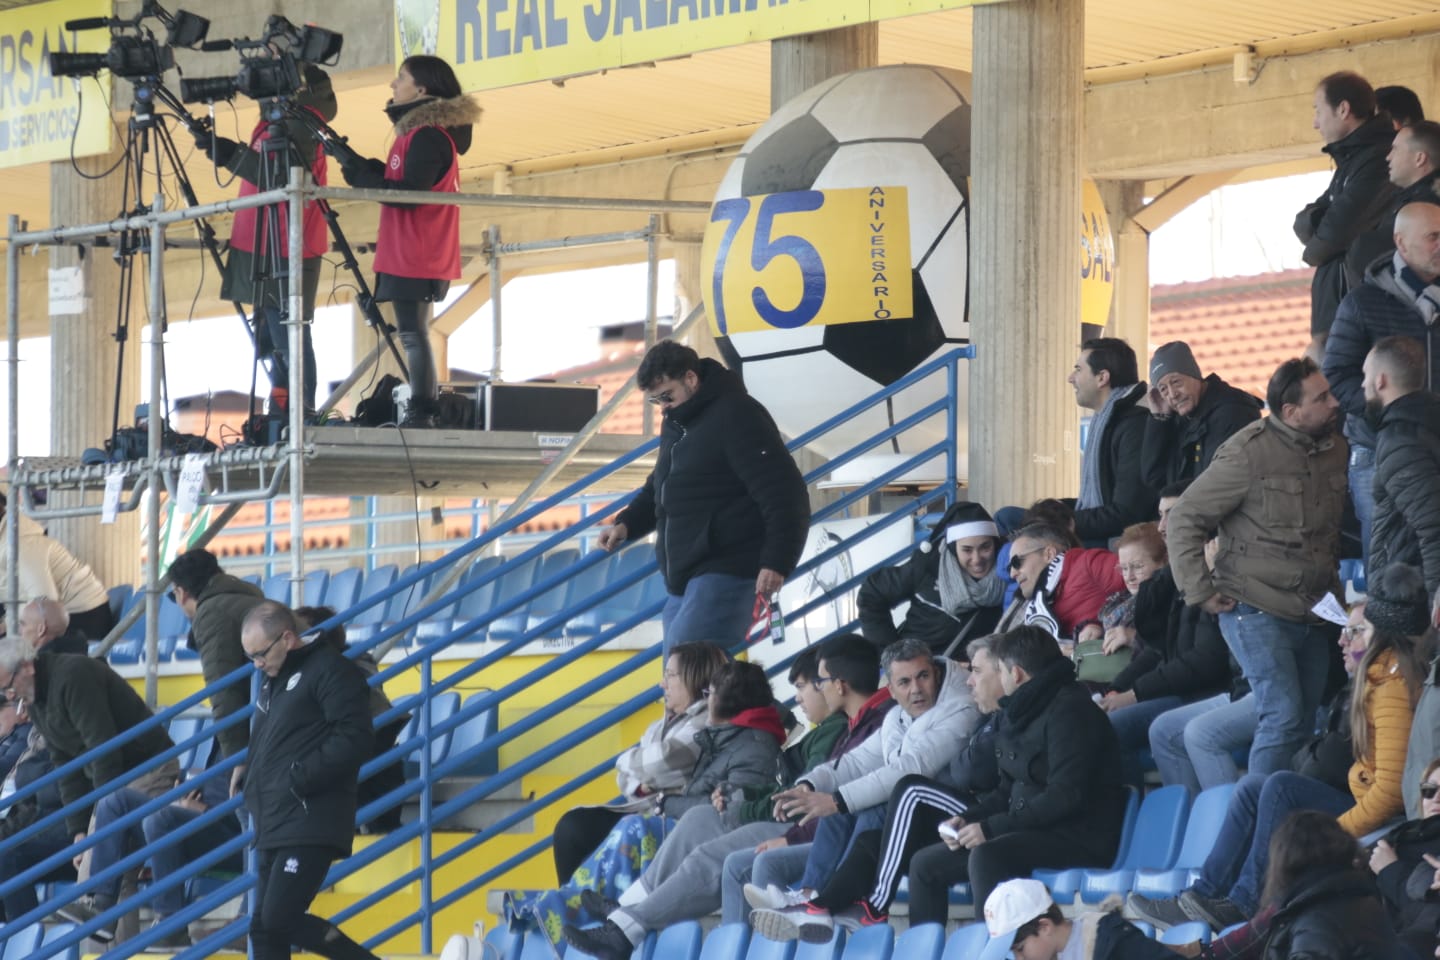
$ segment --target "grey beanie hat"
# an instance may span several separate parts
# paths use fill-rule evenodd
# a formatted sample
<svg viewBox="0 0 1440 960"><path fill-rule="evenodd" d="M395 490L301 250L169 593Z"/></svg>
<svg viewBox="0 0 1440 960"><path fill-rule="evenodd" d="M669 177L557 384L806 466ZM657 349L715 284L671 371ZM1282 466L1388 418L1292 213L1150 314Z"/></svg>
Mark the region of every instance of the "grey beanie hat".
<svg viewBox="0 0 1440 960"><path fill-rule="evenodd" d="M1163 345L1156 350L1150 363L1150 381L1152 385L1156 383L1166 375L1172 373L1179 373L1202 381L1204 378L1188 344L1182 341L1173 341Z"/></svg>

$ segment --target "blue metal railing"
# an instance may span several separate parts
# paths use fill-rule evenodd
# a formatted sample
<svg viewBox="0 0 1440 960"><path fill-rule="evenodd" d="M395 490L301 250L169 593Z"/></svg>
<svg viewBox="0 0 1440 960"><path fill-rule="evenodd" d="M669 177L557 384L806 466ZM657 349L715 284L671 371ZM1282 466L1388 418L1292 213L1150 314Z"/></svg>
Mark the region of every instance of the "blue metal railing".
<svg viewBox="0 0 1440 960"><path fill-rule="evenodd" d="M660 656L660 643L641 650L515 722L436 763L428 749L434 737L452 733L607 644L658 614L664 601L654 601L537 666L523 678L470 699L452 715L432 725L429 709L421 709L417 733L362 766L362 779L419 749L420 776L367 805L357 813L358 824L419 795L419 817L334 866L326 882L331 885L418 839L421 863L335 914L336 923L356 917L419 880L419 907L370 939L372 947L418 925L422 952L430 952L434 916L546 849L550 840L542 840L439 896L433 888L434 874L517 824L594 782L614 767L611 756L439 855L431 845L435 826L654 704L656 690L643 690L510 766L437 805L433 795L434 781L465 771L478 759L557 718L576 705L644 668ZM955 495L958 364L973 353L965 347L931 361L888 388L854 404L790 442L790 450L801 448L917 383L944 373L945 394L804 475L809 484L939 415L945 417L945 436L812 514L812 523L838 516L893 481L936 458L945 460L947 482L799 565L792 578L815 569L885 529ZM376 719L377 727L395 720L633 587L657 572L653 561L643 564L519 631L516 637L438 681L431 675L435 655L474 636L608 558L591 551L569 565L383 667L370 683L382 683L418 667L421 689ZM342 624L472 556L516 528L650 452L659 441L653 440L408 574L322 625ZM354 656L390 642L469 595L580 535L626 505L634 495L620 496L492 569L463 579L454 591L405 615L351 649ZM206 872L254 839L247 830L168 877L36 951L33 960L55 955L164 892ZM115 832L136 828L143 818L194 789L196 781L227 774L245 759L243 752L143 804L82 841L0 883L0 897L40 877ZM0 801L1 809L28 798L107 752L176 717L226 685L251 681L254 672L244 667ZM117 957L129 956L254 885L254 875L247 872L187 905L184 910L111 951ZM217 730L249 720L253 707L247 706L128 772L129 776L147 772L212 738ZM144 862L154 847L130 854L67 891L66 898L95 890ZM105 784L17 834L15 842L35 836L111 791ZM199 958L243 934L248 921L243 916L176 956ZM234 797L161 840L160 845L177 842L239 809ZM0 928L0 946L19 930L54 911L51 902ZM908 554L908 546L831 588L836 595L853 589L876 567L894 563ZM787 621L797 621L830 601L823 595L785 613ZM790 657L769 667L772 676L788 668Z"/></svg>

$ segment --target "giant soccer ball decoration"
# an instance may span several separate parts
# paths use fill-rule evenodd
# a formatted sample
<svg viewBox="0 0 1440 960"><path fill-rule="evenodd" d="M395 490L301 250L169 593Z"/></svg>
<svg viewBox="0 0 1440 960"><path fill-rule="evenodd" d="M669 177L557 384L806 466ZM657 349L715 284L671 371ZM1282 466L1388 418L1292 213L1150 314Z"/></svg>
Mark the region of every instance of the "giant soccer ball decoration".
<svg viewBox="0 0 1440 960"><path fill-rule="evenodd" d="M913 315L891 319L737 331L719 328L714 300L725 263L707 262L717 281L704 283L711 326L726 362L741 374L749 392L767 406L782 430L793 437L819 424L865 396L896 381L954 345L969 343L967 275L971 112L969 74L934 66L900 65L857 71L828 79L783 105L747 142L718 187L715 210L726 200L798 191L901 186L907 190ZM833 456L926 406L945 391L941 374L873 409L813 445L824 455ZM1096 190L1088 183L1080 247L1082 272L1103 274L1108 299L1110 234ZM890 458L915 453L944 438L944 419L937 417L886 445ZM962 477L966 447L963 407L968 388L966 362L960 366ZM936 461L916 480L937 480L944 475ZM884 469L884 462L872 462L872 474Z"/></svg>

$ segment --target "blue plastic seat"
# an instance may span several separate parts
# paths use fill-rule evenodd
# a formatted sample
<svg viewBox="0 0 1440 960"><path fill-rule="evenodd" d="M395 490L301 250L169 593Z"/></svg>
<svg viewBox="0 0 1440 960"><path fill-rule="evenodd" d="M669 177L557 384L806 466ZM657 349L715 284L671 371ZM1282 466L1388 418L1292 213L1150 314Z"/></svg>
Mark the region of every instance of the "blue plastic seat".
<svg viewBox="0 0 1440 960"><path fill-rule="evenodd" d="M456 757L465 750L494 735L498 730L497 710L493 707L464 722L453 731L447 757ZM458 767L452 774L458 776L488 776L498 772L498 750L493 748L483 752L475 758ZM466 707L493 692L488 690L481 690L466 696L464 703Z"/></svg>
<svg viewBox="0 0 1440 960"><path fill-rule="evenodd" d="M240 578L245 582L260 588L262 581L259 574L248 574Z"/></svg>
<svg viewBox="0 0 1440 960"><path fill-rule="evenodd" d="M1149 793L1140 806L1132 839L1124 861L1118 868L1107 870L1086 869L1083 874L1080 892L1081 900L1086 903L1099 903L1112 893L1129 893L1132 888L1136 870L1141 867L1169 868L1179 854L1190 806L1188 790L1179 784L1160 788Z"/></svg>
<svg viewBox="0 0 1440 960"><path fill-rule="evenodd" d="M657 960L698 960L701 951L703 936L702 929L698 921L690 920L673 924L660 931L655 937L648 956Z"/></svg>
<svg viewBox="0 0 1440 960"><path fill-rule="evenodd" d="M76 925L72 923L60 923L49 926L45 929L41 944L49 945L74 932ZM79 942L64 950L51 954L52 960L79 960Z"/></svg>
<svg viewBox="0 0 1440 960"><path fill-rule="evenodd" d="M511 929L508 923L501 923L486 934L484 938L487 957L492 957L496 960L519 960L521 951L523 947L523 935Z"/></svg>
<svg viewBox="0 0 1440 960"><path fill-rule="evenodd" d="M1014 934L1012 932L1002 936L989 939L985 945L976 956L976 960L1006 960L1010 955L1010 949Z"/></svg>
<svg viewBox="0 0 1440 960"><path fill-rule="evenodd" d="M5 943L2 960L24 960L34 952L41 940L44 928L41 923L35 923L15 931Z"/></svg>
<svg viewBox="0 0 1440 960"><path fill-rule="evenodd" d="M537 557L522 562L508 561L500 567L500 574L494 585L490 609L498 613L506 607L510 608L491 622L486 631L486 639L490 641L503 641L513 639L522 633L528 611L528 604L513 605L516 598L530 590L536 582L541 563Z"/></svg>
<svg viewBox="0 0 1440 960"><path fill-rule="evenodd" d="M211 718L207 715L182 715L172 718L169 725L169 732L172 742L177 746L201 733L211 725ZM212 740L201 740L195 745L184 750L178 757L181 773L203 767L203 763L197 762L199 757L208 756Z"/></svg>
<svg viewBox="0 0 1440 960"><path fill-rule="evenodd" d="M594 596L602 587L608 568L614 561L614 557L605 557L591 561L591 565L571 575L559 588L553 589L538 597L531 604L526 623L527 632L534 630L563 610L573 609L576 605ZM538 637L544 639L558 639L564 634L566 623L562 622L552 626ZM580 560L577 554L572 566ZM542 578L546 575L542 569Z"/></svg>
<svg viewBox="0 0 1440 960"><path fill-rule="evenodd" d="M939 960L945 948L945 931L943 923L927 923L908 929L895 940L894 955L905 960Z"/></svg>
<svg viewBox="0 0 1440 960"><path fill-rule="evenodd" d="M711 931L704 941L699 960L744 960L750 937L750 928L745 923L729 923L720 926Z"/></svg>
<svg viewBox="0 0 1440 960"><path fill-rule="evenodd" d="M368 605L351 619L347 626L347 639L352 643L360 643L373 637L379 630L390 602L374 599L391 587L396 580L397 570L396 565L385 565L372 570L364 579L363 588L357 604L364 604L369 601Z"/></svg>
<svg viewBox="0 0 1440 960"><path fill-rule="evenodd" d="M266 598L283 604L290 605L290 582L288 573L276 573L265 578L262 587L262 592Z"/></svg>
<svg viewBox="0 0 1440 960"><path fill-rule="evenodd" d="M862 926L848 936L842 956L842 960L890 960L895 945L893 928L887 923L868 926Z"/></svg>
<svg viewBox="0 0 1440 960"><path fill-rule="evenodd" d="M801 941L796 944L793 960L840 960L845 943L845 935L844 930L838 927L833 930L829 940L823 943L808 943ZM657 954L656 960L662 960Z"/></svg>
<svg viewBox="0 0 1440 960"><path fill-rule="evenodd" d="M1199 921L1190 922L1176 925L1161 933L1157 936L1157 940L1161 943L1172 945L1184 944L1198 941L1207 942L1211 939L1211 931L1207 923Z"/></svg>
<svg viewBox="0 0 1440 960"><path fill-rule="evenodd" d="M123 584L111 588L107 591L109 607L113 617L117 621L127 608L127 604L134 591L133 585Z"/></svg>
<svg viewBox="0 0 1440 960"><path fill-rule="evenodd" d="M505 557L487 556L476 559L462 578L461 586L467 590L452 608L452 619L449 627L452 632L466 629L467 624L485 618L492 608L496 590L500 579L493 574L505 563ZM456 642L475 642L483 640L487 624L482 623L459 638ZM470 585L478 581L485 581L471 589Z"/></svg>
<svg viewBox="0 0 1440 960"><path fill-rule="evenodd" d="M776 941L759 934L752 934L743 960L792 960L795 948L795 941Z"/></svg>
<svg viewBox="0 0 1440 960"><path fill-rule="evenodd" d="M330 572L325 569L314 569L305 574L302 590L302 595L305 606L317 606L321 604L325 596L330 578Z"/></svg>
<svg viewBox="0 0 1440 960"><path fill-rule="evenodd" d="M941 960L976 960L989 938L987 929L983 923L972 923L958 928L947 940Z"/></svg>
<svg viewBox="0 0 1440 960"><path fill-rule="evenodd" d="M1130 923L1148 937L1154 940L1156 933L1154 926L1148 922L1135 920L1131 920Z"/></svg>
<svg viewBox="0 0 1440 960"><path fill-rule="evenodd" d="M143 639L124 637L111 646L107 656L109 662L113 665L131 665L140 663L143 655Z"/></svg>
<svg viewBox="0 0 1440 960"><path fill-rule="evenodd" d="M543 933L535 931L531 931L524 936L520 954L519 960L555 960L557 949L563 952L566 946L563 941L556 947L551 945Z"/></svg>
<svg viewBox="0 0 1440 960"><path fill-rule="evenodd" d="M355 604L359 598L363 579L363 570L359 567L348 567L331 574L320 605L328 606L339 612L344 612Z"/></svg>
<svg viewBox="0 0 1440 960"><path fill-rule="evenodd" d="M454 715L460 704L460 695L452 691L447 691L432 696L428 703L431 731L429 746L431 764L438 764L448 757L454 731L439 733L434 730L440 723ZM413 698L403 706L410 711L410 718L396 741L402 742L421 733L420 716L425 705ZM421 746L416 746L406 756L404 765L407 776L412 777L419 775L421 767Z"/></svg>
<svg viewBox="0 0 1440 960"><path fill-rule="evenodd" d="M1033 870L1032 877L1044 883L1057 903L1064 904L1073 903L1081 888L1086 868L1046 869ZM1134 833L1139 807L1139 794L1133 787L1126 787L1126 808L1122 826L1121 836L1116 858L1110 869L1118 869L1125 863Z"/></svg>
<svg viewBox="0 0 1440 960"><path fill-rule="evenodd" d="M592 637L630 616L640 609L645 592L646 579L642 579L607 598L595 607L578 615L567 624L565 629L566 635L581 638ZM654 560L653 549L633 547L616 555L606 567L603 583L615 583L634 575Z"/></svg>
<svg viewBox="0 0 1440 960"><path fill-rule="evenodd" d="M1170 897L1178 894L1192 883L1213 847L1226 814L1234 788L1233 783L1204 790L1195 800L1191 808L1180 852L1168 868L1137 868L1131 889L1148 897Z"/></svg>

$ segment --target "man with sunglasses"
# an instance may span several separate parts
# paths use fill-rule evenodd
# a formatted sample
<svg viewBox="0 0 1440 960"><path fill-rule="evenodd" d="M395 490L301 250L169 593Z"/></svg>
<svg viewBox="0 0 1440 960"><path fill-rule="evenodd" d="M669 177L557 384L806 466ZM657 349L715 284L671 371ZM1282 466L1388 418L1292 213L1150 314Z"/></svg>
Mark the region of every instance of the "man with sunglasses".
<svg viewBox="0 0 1440 960"><path fill-rule="evenodd" d="M1009 572L1018 584L1018 595L1001 619L997 629L1002 632L1024 624L1040 625L1057 639L1071 640L1085 623L1095 621L1107 597L1125 589L1116 554L1102 548L1073 547L1065 531L1044 523L1030 523L1014 534L1009 561Z"/></svg>
<svg viewBox="0 0 1440 960"><path fill-rule="evenodd" d="M773 598L798 562L807 538L810 513L806 485L769 413L746 392L742 379L711 358L701 359L691 348L669 340L656 344L643 359L635 375L639 386L664 415L654 471L633 500L599 536L598 546L610 551L655 531L657 560L669 594L662 616L666 654L677 643L712 640L728 647L742 642L755 618L757 601Z"/></svg>
<svg viewBox="0 0 1440 960"><path fill-rule="evenodd" d="M191 621L190 646L199 654L205 684L210 685L248 663L241 644L241 626L247 614L265 599L259 587L223 572L214 554L204 549L194 549L178 555L167 571L173 585L171 597ZM249 704L249 682L236 682L211 696L212 717L218 721ZM249 740L249 727L244 724L235 724L216 735L223 754L227 758L245 748Z"/></svg>
<svg viewBox="0 0 1440 960"><path fill-rule="evenodd" d="M291 609L265 599L246 615L242 629L243 654L264 677L257 700L247 765L235 769L231 793L244 789L245 807L253 821L259 860L257 892L250 928L251 949L256 960L291 957L291 945L328 957L344 960L374 960L374 955L344 934L334 923L307 912L333 861L351 854L355 827L358 769L371 755L373 740L368 704L370 691L363 671L330 643L302 639Z"/></svg>
<svg viewBox="0 0 1440 960"><path fill-rule="evenodd" d="M1271 416L1242 429L1226 443L1171 510L1167 525L1167 543L1175 579L1188 604L1218 615L1223 636L1253 690L1258 721L1248 763L1251 774L1289 770L1293 756L1307 738L1326 683L1335 631L1311 611L1325 594L1338 594L1339 539L1347 486L1348 445L1338 433L1339 407L1321 370L1307 357L1283 362L1267 385ZM1205 542L1218 533L1219 547L1211 570L1205 559Z"/></svg>

